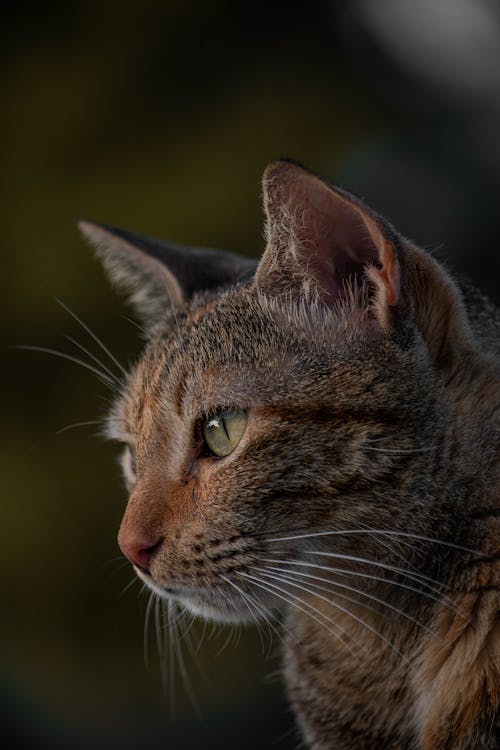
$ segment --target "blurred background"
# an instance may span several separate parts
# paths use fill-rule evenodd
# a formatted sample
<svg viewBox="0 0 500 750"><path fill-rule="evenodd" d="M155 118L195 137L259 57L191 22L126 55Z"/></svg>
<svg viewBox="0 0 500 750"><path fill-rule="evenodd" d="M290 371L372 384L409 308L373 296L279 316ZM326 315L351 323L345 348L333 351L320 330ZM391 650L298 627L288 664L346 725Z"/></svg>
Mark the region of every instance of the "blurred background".
<svg viewBox="0 0 500 750"><path fill-rule="evenodd" d="M0 31L2 180L0 228L2 323L2 385L0 567L0 732L3 747L109 749L227 747L296 748L297 737L278 676L279 650L268 654L251 628L220 652L229 633L212 634L198 652L206 680L188 655L185 663L201 709L198 717L178 675L176 694L162 688L158 655L152 642L147 669L142 649L146 598L132 581L132 570L122 564L115 539L125 500L116 460L117 448L102 441L94 424L59 432L70 424L101 419L109 396L91 373L71 363L40 353L7 349L12 344L31 344L82 355L68 335L100 355L97 345L53 299L59 297L96 332L124 364L132 361L139 350L137 330L74 226L81 216L184 243L223 247L250 256L263 251L259 177L268 160L290 155L364 198L406 234L499 299L500 77L500 17L496 0L348 0L344 2L125 0L38 3L20 0L4 8ZM195 624L193 641L202 634Z"/></svg>

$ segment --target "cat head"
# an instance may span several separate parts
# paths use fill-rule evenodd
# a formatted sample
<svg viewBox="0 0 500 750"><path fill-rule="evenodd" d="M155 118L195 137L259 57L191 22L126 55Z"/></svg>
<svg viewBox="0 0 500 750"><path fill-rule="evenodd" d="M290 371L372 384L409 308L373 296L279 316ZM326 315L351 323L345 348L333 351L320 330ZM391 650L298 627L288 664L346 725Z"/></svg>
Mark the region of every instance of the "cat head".
<svg viewBox="0 0 500 750"><path fill-rule="evenodd" d="M221 620L241 620L287 601L290 596L270 571L298 564L319 552L335 549L341 554L370 548L369 528L425 529L430 516L425 499L432 473L433 450L443 431L442 382L457 366L470 338L458 291L435 260L409 243L362 202L292 162L269 164L263 179L267 245L260 263L216 250L187 249L105 226L82 222L82 230L99 251L114 281L126 290L146 326L146 346L109 418L109 435L125 444L123 469L130 496L119 534L119 544L143 580L162 596L172 596L195 612Z"/></svg>

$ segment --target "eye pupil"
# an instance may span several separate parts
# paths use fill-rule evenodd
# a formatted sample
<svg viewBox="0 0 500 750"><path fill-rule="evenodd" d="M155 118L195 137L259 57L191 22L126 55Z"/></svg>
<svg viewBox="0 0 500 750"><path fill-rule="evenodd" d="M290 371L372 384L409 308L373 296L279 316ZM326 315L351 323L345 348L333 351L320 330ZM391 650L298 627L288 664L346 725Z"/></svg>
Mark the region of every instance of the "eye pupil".
<svg viewBox="0 0 500 750"><path fill-rule="evenodd" d="M202 425L202 430L205 443L211 454L218 457L223 457L229 455L237 446L244 432L246 426L247 418L246 412L242 411L223 411L215 415L206 419Z"/></svg>

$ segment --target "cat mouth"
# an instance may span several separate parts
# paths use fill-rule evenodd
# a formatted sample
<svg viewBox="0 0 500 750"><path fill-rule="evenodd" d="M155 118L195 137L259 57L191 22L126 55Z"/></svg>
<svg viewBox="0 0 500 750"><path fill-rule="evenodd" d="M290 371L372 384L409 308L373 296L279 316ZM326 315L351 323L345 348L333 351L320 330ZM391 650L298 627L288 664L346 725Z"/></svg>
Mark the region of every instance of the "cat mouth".
<svg viewBox="0 0 500 750"><path fill-rule="evenodd" d="M137 566L133 566L138 577L151 589L160 596L170 596L174 597L189 596L191 591L188 587L170 586L156 583L153 578L150 572L142 569Z"/></svg>

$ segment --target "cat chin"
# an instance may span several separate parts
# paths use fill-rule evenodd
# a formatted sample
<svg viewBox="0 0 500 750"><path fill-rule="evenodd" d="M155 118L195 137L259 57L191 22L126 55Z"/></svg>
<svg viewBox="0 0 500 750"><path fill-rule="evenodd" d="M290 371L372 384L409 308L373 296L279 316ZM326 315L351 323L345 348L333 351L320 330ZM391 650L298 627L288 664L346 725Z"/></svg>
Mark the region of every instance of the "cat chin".
<svg viewBox="0 0 500 750"><path fill-rule="evenodd" d="M176 597L176 600L186 608L191 613L203 619L224 624L243 624L256 621L249 616L248 610L246 612L235 607L228 607L227 604L221 604L217 602L208 602L199 597Z"/></svg>
<svg viewBox="0 0 500 750"><path fill-rule="evenodd" d="M247 606L243 603L233 602L222 601L216 596L209 592L204 593L198 592L183 592L163 587L153 582L150 577L145 575L141 571L136 570L139 577L149 588L162 598L172 600L183 606L187 610L200 618L214 622L233 624L255 623L256 618L251 616Z"/></svg>
<svg viewBox="0 0 500 750"><path fill-rule="evenodd" d="M196 616L208 621L224 624L255 624L257 618L250 613L248 607L244 601L222 599L218 596L209 591L203 592L194 591L187 593L174 593L164 592L163 596L173 599L191 613Z"/></svg>

